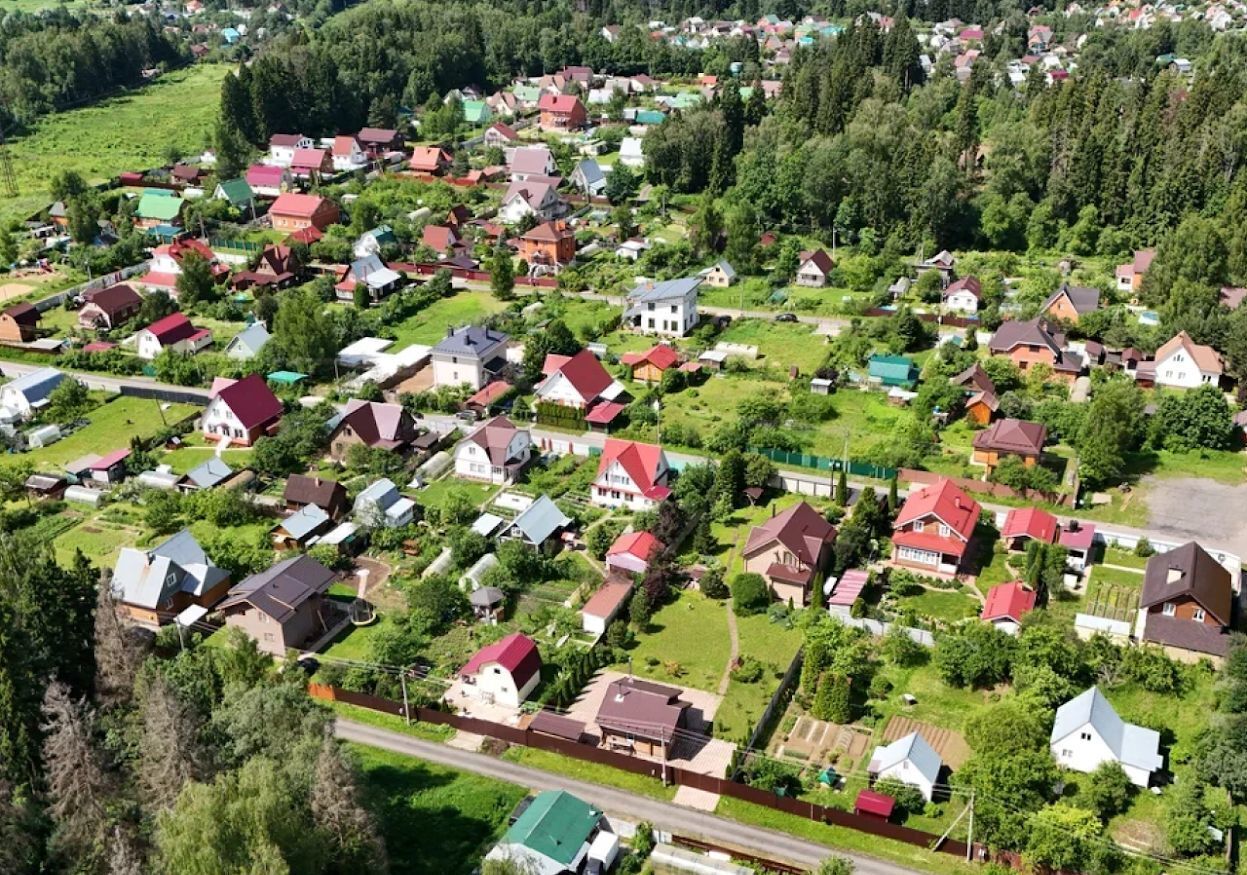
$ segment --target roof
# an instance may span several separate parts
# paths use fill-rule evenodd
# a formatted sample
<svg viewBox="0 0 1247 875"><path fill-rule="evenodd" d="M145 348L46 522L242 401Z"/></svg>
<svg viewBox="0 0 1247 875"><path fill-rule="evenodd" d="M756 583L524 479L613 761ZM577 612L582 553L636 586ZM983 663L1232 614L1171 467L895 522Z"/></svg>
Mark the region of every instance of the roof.
<svg viewBox="0 0 1247 875"><path fill-rule="evenodd" d="M550 711L538 711L527 727L533 731L573 741L579 741L585 731L585 724L569 718L560 716Z"/></svg>
<svg viewBox="0 0 1247 875"><path fill-rule="evenodd" d="M225 349L227 353L235 349L242 349L254 354L258 353L271 338L271 336L263 322L257 321L240 332L229 341Z"/></svg>
<svg viewBox="0 0 1247 875"><path fill-rule="evenodd" d="M1159 348L1155 355L1155 360L1158 364L1164 361L1177 352L1184 349L1199 368L1201 372L1219 375L1223 373L1224 368L1221 356L1213 347L1195 343L1186 331L1181 331Z"/></svg>
<svg viewBox="0 0 1247 875"><path fill-rule="evenodd" d="M278 196L269 210L270 214L292 215L299 218L310 219L327 202L326 198L317 195L286 192Z"/></svg>
<svg viewBox="0 0 1247 875"><path fill-rule="evenodd" d="M868 768L870 773L879 773L907 761L913 765L921 775L932 784L936 782L943 764L938 754L918 732L913 732L887 745L878 746L872 755Z"/></svg>
<svg viewBox="0 0 1247 875"><path fill-rule="evenodd" d="M110 452L93 460L88 467L89 470L96 471L106 471L124 460L130 456L131 452L130 448L121 448Z"/></svg>
<svg viewBox="0 0 1247 875"><path fill-rule="evenodd" d="M555 188L551 183L535 179L530 179L522 181L514 181L510 183L502 199L502 203L506 204L518 197L522 198L529 206L535 210L539 209L550 193L557 195Z"/></svg>
<svg viewBox="0 0 1247 875"><path fill-rule="evenodd" d="M370 447L393 450L400 448L415 438L415 419L399 404L366 401L351 398L337 427L348 426Z"/></svg>
<svg viewBox="0 0 1247 875"><path fill-rule="evenodd" d="M469 601L474 607L491 608L500 604L505 600L505 594L499 587L485 586L472 591L469 595ZM467 576L477 579L478 575L473 573L483 564L487 567L495 567L497 563L496 555L486 554L468 571ZM487 562L486 559L493 559L492 563Z"/></svg>
<svg viewBox="0 0 1247 875"><path fill-rule="evenodd" d="M828 606L851 606L862 592L869 580L869 573L862 569L848 569L840 576L827 600Z"/></svg>
<svg viewBox="0 0 1247 875"><path fill-rule="evenodd" d="M806 263L812 263L822 274L827 274L834 268L834 264L829 254L824 250L820 248L812 251L804 251L799 254L799 266L804 267Z"/></svg>
<svg viewBox="0 0 1247 875"><path fill-rule="evenodd" d="M334 572L305 554L281 561L262 572L253 575L231 588L226 598L218 608L223 611L246 604L264 613L280 624L294 616L299 607L314 596L325 592L334 578Z"/></svg>
<svg viewBox="0 0 1247 875"><path fill-rule="evenodd" d="M744 556L749 556L777 541L796 557L800 562L808 566L815 566L825 545L835 539L836 529L808 503L801 501L750 530L744 550Z"/></svg>
<svg viewBox="0 0 1247 875"><path fill-rule="evenodd" d="M600 477L617 461L644 496L658 498L658 490L665 491L665 487L658 487L657 482L663 466L663 452L661 446L611 438L607 438L600 458L596 477Z"/></svg>
<svg viewBox="0 0 1247 875"><path fill-rule="evenodd" d="M1082 521L1072 520L1059 531L1059 544L1072 550L1086 551L1091 548L1095 540L1096 528L1093 524Z"/></svg>
<svg viewBox="0 0 1247 875"><path fill-rule="evenodd" d="M318 169L325 164L328 156L326 150L317 148L297 148L294 153L292 160L291 166L299 168L309 168Z"/></svg>
<svg viewBox="0 0 1247 875"><path fill-rule="evenodd" d="M575 95L553 94L542 94L538 102L538 110L563 114L573 112L578 106L582 106L580 100Z"/></svg>
<svg viewBox="0 0 1247 875"><path fill-rule="evenodd" d="M215 384L213 397L218 398L231 410L245 428L249 430L262 425L281 416L283 411L282 404L268 386L263 376L259 374L252 374L239 380L230 382L217 388Z"/></svg>
<svg viewBox="0 0 1247 875"><path fill-rule="evenodd" d="M1036 592L1028 588L1020 580L997 585L989 590L981 614L982 620L1010 619L1020 624L1023 616L1035 608L1037 596Z"/></svg>
<svg viewBox="0 0 1247 875"><path fill-rule="evenodd" d="M486 665L496 663L510 673L517 688L522 688L541 668L541 661L535 641L520 633L514 633L502 639L479 649L459 671L459 675L463 676L475 674Z"/></svg>
<svg viewBox="0 0 1247 875"><path fill-rule="evenodd" d="M624 579L607 579L582 607L581 611L583 615L595 617L608 618L614 616L631 595L634 586L631 581Z"/></svg>
<svg viewBox="0 0 1247 875"><path fill-rule="evenodd" d="M115 564L111 583L114 591L124 603L155 610L166 606L174 593L181 591L200 596L228 577L227 572L214 566L189 530L184 529L148 551L127 547L122 549Z"/></svg>
<svg viewBox="0 0 1247 875"><path fill-rule="evenodd" d="M1006 539L1026 537L1046 543L1054 543L1060 528L1057 518L1047 511L1037 507L1014 508L1008 512L1000 535Z"/></svg>
<svg viewBox="0 0 1247 875"><path fill-rule="evenodd" d="M601 814L586 803L563 790L540 792L508 830L503 839L504 843L517 844L568 867L576 860L585 844L601 820Z"/></svg>
<svg viewBox="0 0 1247 875"><path fill-rule="evenodd" d="M1045 312L1061 297L1067 298L1072 308L1079 314L1096 311L1099 307L1100 290L1092 287L1072 286L1064 283L1046 300L1040 311Z"/></svg>
<svg viewBox="0 0 1247 875"><path fill-rule="evenodd" d="M637 303L651 303L683 298L689 293L697 289L703 281L703 277L697 276L663 281L656 283L649 282L638 285L628 292L627 297L630 302Z"/></svg>
<svg viewBox="0 0 1247 875"><path fill-rule="evenodd" d="M520 239L541 242L555 242L568 237L574 237L574 233L564 221L546 221L534 227L524 234Z"/></svg>
<svg viewBox="0 0 1247 875"><path fill-rule="evenodd" d="M517 141L519 138L518 133L510 126L500 121L490 125L487 131L495 131L500 134L509 141Z"/></svg>
<svg viewBox="0 0 1247 875"><path fill-rule="evenodd" d="M230 180L226 180L218 183L218 188L228 202L236 206L247 203L253 198L254 194L250 185L246 179L241 177Z"/></svg>
<svg viewBox="0 0 1247 875"><path fill-rule="evenodd" d="M553 379L556 374L561 374L584 400L590 401L600 396L614 381L593 352L585 348L568 358L558 363L554 369L548 372L547 381ZM547 357L547 363L553 357Z"/></svg>
<svg viewBox="0 0 1247 875"><path fill-rule="evenodd" d="M607 556L626 554L636 557L644 561L648 561L663 549L664 545L651 533L646 530L620 534L607 551Z"/></svg>
<svg viewBox="0 0 1247 875"><path fill-rule="evenodd" d="M965 292L971 295L976 299L980 299L982 295L981 284L978 278L972 275L968 275L953 282L943 291L943 298L947 299L960 292Z"/></svg>
<svg viewBox="0 0 1247 875"><path fill-rule="evenodd" d="M1140 602L1140 608L1147 608L1182 597L1190 598L1196 602L1222 626L1230 626L1233 596L1230 572L1196 542L1192 541L1164 553L1158 553L1149 558L1146 566Z"/></svg>
<svg viewBox="0 0 1247 875"><path fill-rule="evenodd" d="M409 163L412 169L419 170L434 170L450 160L449 154L444 150L438 147L415 147Z"/></svg>
<svg viewBox="0 0 1247 875"><path fill-rule="evenodd" d="M994 421L986 430L976 433L972 441L974 449L980 449L1026 455L1039 455L1047 438L1047 428L1045 424L1009 418Z"/></svg>
<svg viewBox="0 0 1247 875"><path fill-rule="evenodd" d="M185 314L180 312L176 312L148 325L144 330L153 335L162 346L167 346L189 338L196 333L196 329Z"/></svg>
<svg viewBox="0 0 1247 875"><path fill-rule="evenodd" d="M553 163L553 157L548 148L544 146L537 147L517 147L511 155L510 167L511 173L545 175Z"/></svg>
<svg viewBox="0 0 1247 875"><path fill-rule="evenodd" d="M947 478L942 478L937 482L909 495L899 512L894 525L898 529L914 521L929 516L935 516L952 530L964 541L968 541L972 535L981 511L979 504Z"/></svg>
<svg viewBox="0 0 1247 875"><path fill-rule="evenodd" d="M604 730L620 732L643 739L669 742L684 720L684 713L691 704L680 699L681 689L630 676L618 678L609 684L594 721Z"/></svg>
<svg viewBox="0 0 1247 875"><path fill-rule="evenodd" d="M870 376L879 378L886 381L891 380L910 382L916 379L918 370L913 360L903 356L883 355L872 355L868 361L868 372Z"/></svg>
<svg viewBox="0 0 1247 875"><path fill-rule="evenodd" d="M232 476L233 470L221 459L214 456L187 472L186 478L190 483L199 488L211 488Z"/></svg>
<svg viewBox="0 0 1247 875"><path fill-rule="evenodd" d="M585 158L578 163L574 172L579 173L585 185L591 185L605 180L605 174L597 161L591 158Z"/></svg>
<svg viewBox="0 0 1247 875"><path fill-rule="evenodd" d="M548 495L543 494L513 520L512 528L519 531L527 542L536 545L541 545L560 530L571 524L572 520L563 513Z"/></svg>
<svg viewBox="0 0 1247 875"><path fill-rule="evenodd" d="M506 466L509 459L507 451L511 441L519 429L505 416L497 416L476 427L465 439L476 444L485 450L492 466Z"/></svg>
<svg viewBox="0 0 1247 875"><path fill-rule="evenodd" d="M1132 266L1136 273L1146 273L1154 259L1156 253L1155 249L1144 249L1142 250L1136 250L1133 255Z"/></svg>
<svg viewBox="0 0 1247 875"><path fill-rule="evenodd" d="M6 390L19 393L31 404L35 404L47 398L56 387L65 379L65 375L57 369L50 367L43 367L17 378L4 385Z"/></svg>
<svg viewBox="0 0 1247 875"><path fill-rule="evenodd" d="M297 133L276 133L270 136L269 146L290 147L297 146L299 142L305 139L304 135Z"/></svg>
<svg viewBox="0 0 1247 875"><path fill-rule="evenodd" d="M129 284L120 283L111 286L84 294L84 300L98 307L111 317L128 309L141 306L142 298Z"/></svg>
<svg viewBox="0 0 1247 875"><path fill-rule="evenodd" d="M868 789L862 789L858 794L854 803L855 810L886 818L891 818L896 803L890 796Z"/></svg>
<svg viewBox="0 0 1247 875"><path fill-rule="evenodd" d="M995 386L990 377L977 361L968 368L952 378L950 382L955 385L970 388L982 393L995 393Z"/></svg>
<svg viewBox="0 0 1247 875"><path fill-rule="evenodd" d="M249 167L245 178L249 185L261 185L266 186L280 185L288 172L282 166L257 164Z"/></svg>
<svg viewBox="0 0 1247 875"><path fill-rule="evenodd" d="M1194 652L1224 657L1229 654L1231 635L1228 630L1222 627L1191 621L1175 616L1166 616L1160 613L1148 613L1145 618L1142 640Z"/></svg>
<svg viewBox="0 0 1247 875"><path fill-rule="evenodd" d="M440 354L470 356L482 356L483 352L508 341L510 337L505 333L481 326L470 325L457 329L453 329L431 349L433 354Z"/></svg>
<svg viewBox="0 0 1247 875"><path fill-rule="evenodd" d="M504 380L493 380L464 401L465 405L487 408L504 396L512 389L511 385Z"/></svg>
<svg viewBox="0 0 1247 875"><path fill-rule="evenodd" d="M397 130L371 127L364 127L359 131L357 136L359 140L365 143L376 144L386 144L395 140L398 136Z"/></svg>
<svg viewBox="0 0 1247 875"><path fill-rule="evenodd" d="M284 502L304 505L311 504L327 509L334 503L335 499L344 498L346 494L345 487L336 481L299 474L293 474L287 479L283 494Z"/></svg>
<svg viewBox="0 0 1247 875"><path fill-rule="evenodd" d="M1060 356L1064 338L1052 330L1048 323L1040 317L1025 321L1011 320L1003 322L995 332L989 344L991 352L1008 352L1020 345L1044 346L1051 350L1054 355Z"/></svg>
<svg viewBox="0 0 1247 875"><path fill-rule="evenodd" d="M154 219L166 222L170 222L178 217L185 202L179 196L164 194L143 194L140 199L135 214L144 219Z"/></svg>
<svg viewBox="0 0 1247 875"><path fill-rule="evenodd" d="M422 242L437 252L445 252L458 244L459 238L455 230L447 226L429 224L422 229Z"/></svg>
<svg viewBox="0 0 1247 875"><path fill-rule="evenodd" d="M287 517L277 525L296 540L302 540L320 528L330 523L330 518L324 510L314 504L306 504L296 512Z"/></svg>
<svg viewBox="0 0 1247 875"><path fill-rule="evenodd" d="M625 353L620 360L623 364L635 367L641 364L648 364L661 370L666 370L679 363L679 354L672 346L665 344L658 344L643 353Z"/></svg>
<svg viewBox="0 0 1247 875"><path fill-rule="evenodd" d="M1119 762L1151 771L1161 768L1163 761L1159 753L1160 738L1158 732L1124 722L1098 688L1094 686L1057 708L1050 742L1054 745L1090 724L1109 748Z"/></svg>

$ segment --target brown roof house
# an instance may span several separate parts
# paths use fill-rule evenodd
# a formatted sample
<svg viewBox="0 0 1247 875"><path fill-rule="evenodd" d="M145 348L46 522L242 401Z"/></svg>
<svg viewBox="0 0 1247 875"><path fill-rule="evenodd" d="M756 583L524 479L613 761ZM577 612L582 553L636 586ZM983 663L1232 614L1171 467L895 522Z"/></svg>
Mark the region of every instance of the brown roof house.
<svg viewBox="0 0 1247 875"><path fill-rule="evenodd" d="M224 596L229 585L229 573L214 565L189 530L184 529L151 549L122 548L115 564L111 580L113 594L119 604L119 611L137 624L153 627L165 625L186 612L187 623L201 618Z"/></svg>
<svg viewBox="0 0 1247 875"><path fill-rule="evenodd" d="M993 336L989 344L991 354L1008 356L1023 372L1036 365L1043 364L1052 368L1054 378L1070 383L1080 375L1083 369L1083 360L1078 354L1065 350L1065 336L1056 330L1042 317L1024 321L1011 320L1002 323Z"/></svg>
<svg viewBox="0 0 1247 875"><path fill-rule="evenodd" d="M603 746L637 752L651 756L669 755L677 734L688 726L691 703L680 700L681 689L625 675L609 684L596 716L596 722L600 730Z"/></svg>
<svg viewBox="0 0 1247 875"><path fill-rule="evenodd" d="M36 338L40 315L38 310L32 305L28 303L22 303L10 307L0 312L0 340L14 342L29 342Z"/></svg>
<svg viewBox="0 0 1247 875"><path fill-rule="evenodd" d="M526 429L518 429L506 416L498 416L478 426L456 446L454 456L456 476L467 479L481 480L497 484L508 482L514 479L530 459L532 443L530 432Z"/></svg>
<svg viewBox="0 0 1247 875"><path fill-rule="evenodd" d="M309 556L301 555L278 562L266 570L250 576L232 588L219 609L224 614L226 625L240 628L256 641L260 650L278 656L284 655L288 648L300 648L329 629L329 607L325 595L335 576L333 572Z"/></svg>
<svg viewBox="0 0 1247 875"><path fill-rule="evenodd" d="M88 330L104 328L111 329L128 320L138 313L142 305L142 298L129 284L117 284L105 288L87 292L83 294L84 304L78 314L78 323L80 327Z"/></svg>
<svg viewBox="0 0 1247 875"><path fill-rule="evenodd" d="M333 429L330 436L330 452L335 461L344 462L351 446L360 445L400 453L404 452L417 437L415 419L402 405L350 399L344 413Z"/></svg>
<svg viewBox="0 0 1247 875"><path fill-rule="evenodd" d="M1219 662L1228 652L1234 590L1230 572L1196 542L1192 541L1165 553L1157 554L1148 559L1134 634L1139 640L1159 644L1171 656L1188 661L1209 658Z"/></svg>
<svg viewBox="0 0 1247 875"><path fill-rule="evenodd" d="M318 477L292 473L287 480L283 495L283 499L286 509L291 512L298 511L308 506L315 506L326 512L332 519L338 519L347 511L350 505L346 488L339 482Z"/></svg>
<svg viewBox="0 0 1247 875"><path fill-rule="evenodd" d="M1031 467L1039 463L1047 436L1047 428L1044 424L1009 418L995 421L987 430L976 433L973 439L972 462L987 466L989 475L1004 456L1015 456L1021 459L1025 466Z"/></svg>
<svg viewBox="0 0 1247 875"><path fill-rule="evenodd" d="M1039 312L1043 315L1074 324L1078 322L1081 316L1099 309L1101 293L1099 289L1062 284L1046 301Z"/></svg>
<svg viewBox="0 0 1247 875"><path fill-rule="evenodd" d="M804 251L799 254L799 263L794 282L799 286L806 287L823 287L827 285L828 277L834 266L833 261L826 251L820 248L812 251Z"/></svg>
<svg viewBox="0 0 1247 875"><path fill-rule="evenodd" d="M767 580L776 597L797 607L806 607L814 584L818 585L829 561L837 532L835 528L811 506L803 501L772 517L767 522L750 530L743 554L745 571L760 574Z"/></svg>
<svg viewBox="0 0 1247 875"><path fill-rule="evenodd" d="M1153 361L1140 363L1136 371L1136 377L1141 383L1180 389L1195 388L1204 384L1218 386L1224 373L1224 365L1221 355L1211 346L1195 343L1186 331L1181 331L1158 349Z"/></svg>
<svg viewBox="0 0 1247 875"><path fill-rule="evenodd" d="M995 417L999 406L999 400L993 381L980 364L976 363L949 380L952 384L963 388L967 395L965 406L967 420L982 426L989 425Z"/></svg>

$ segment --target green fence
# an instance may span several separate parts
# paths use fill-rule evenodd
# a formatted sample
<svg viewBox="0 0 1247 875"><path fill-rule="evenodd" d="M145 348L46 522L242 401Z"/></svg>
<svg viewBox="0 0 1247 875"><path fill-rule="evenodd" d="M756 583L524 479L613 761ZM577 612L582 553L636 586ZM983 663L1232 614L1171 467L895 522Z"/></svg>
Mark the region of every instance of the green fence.
<svg viewBox="0 0 1247 875"><path fill-rule="evenodd" d="M804 453L791 452L778 449L750 447L750 451L766 457L778 464L807 468L829 472L838 472L844 468L849 475L868 477L884 480L889 480L897 476L897 469L876 465L871 463L849 460L846 469L845 460Z"/></svg>
<svg viewBox="0 0 1247 875"><path fill-rule="evenodd" d="M209 243L210 247L215 250L222 250L243 252L252 255L262 252L264 248L264 244L245 240L234 240L218 237L209 237Z"/></svg>

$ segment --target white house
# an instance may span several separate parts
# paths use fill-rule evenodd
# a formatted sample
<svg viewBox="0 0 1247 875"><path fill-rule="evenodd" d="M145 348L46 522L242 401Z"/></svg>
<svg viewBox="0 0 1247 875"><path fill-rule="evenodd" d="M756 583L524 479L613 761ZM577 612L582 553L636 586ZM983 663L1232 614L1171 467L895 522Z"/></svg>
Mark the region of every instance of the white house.
<svg viewBox="0 0 1247 875"><path fill-rule="evenodd" d="M811 288L820 288L826 286L828 277L834 266L832 259L824 249L800 252L798 266L795 278L796 285Z"/></svg>
<svg viewBox="0 0 1247 875"><path fill-rule="evenodd" d="M942 294L943 303L950 310L961 313L974 314L978 312L981 296L981 283L975 276L966 276L955 281L948 286Z"/></svg>
<svg viewBox="0 0 1247 875"><path fill-rule="evenodd" d="M227 439L232 443L250 446L261 436L270 432L282 416L283 406L268 386L263 375L252 374L239 380L218 377L214 379L210 399L201 418L201 430L207 438L216 440Z"/></svg>
<svg viewBox="0 0 1247 875"><path fill-rule="evenodd" d="M591 408L616 402L626 391L623 385L611 376L591 350L586 348L581 350L571 357L549 354L543 365L544 378L535 388L536 399L541 402L560 405L588 412Z"/></svg>
<svg viewBox="0 0 1247 875"><path fill-rule="evenodd" d="M637 137L626 137L621 140L619 162L627 167L635 169L644 167L644 152L642 139Z"/></svg>
<svg viewBox="0 0 1247 875"><path fill-rule="evenodd" d="M474 390L478 390L488 382L487 378L505 364L506 347L510 337L504 333L480 326L467 326L459 329L450 329L447 334L430 352L433 367L434 385L439 386L467 385Z"/></svg>
<svg viewBox="0 0 1247 875"><path fill-rule="evenodd" d="M719 288L729 287L737 281L737 273L728 261L721 259L712 266L702 271L701 275L706 285Z"/></svg>
<svg viewBox="0 0 1247 875"><path fill-rule="evenodd" d="M1195 343L1186 332L1182 331L1158 349L1153 363L1142 363L1138 369L1140 378L1145 378L1149 369L1153 374L1153 381L1156 385L1174 388L1194 388L1204 384L1219 385L1225 367L1220 354L1210 346Z"/></svg>
<svg viewBox="0 0 1247 875"><path fill-rule="evenodd" d="M176 312L153 323L137 332L135 336L135 349L137 357L151 361L166 349L179 353L194 354L212 343L212 334L210 329L196 329L184 313Z"/></svg>
<svg viewBox="0 0 1247 875"><path fill-rule="evenodd" d="M879 745L872 755L868 768L868 773L872 781L892 779L916 787L928 802L932 799L943 763L938 754L919 733L913 732L887 745Z"/></svg>
<svg viewBox="0 0 1247 875"><path fill-rule="evenodd" d="M553 155L547 146L517 147L507 153L508 168L511 174L511 180L517 182L552 177L556 170L556 165Z"/></svg>
<svg viewBox="0 0 1247 875"><path fill-rule="evenodd" d="M530 459L532 442L529 430L517 428L507 417L498 416L478 426L456 446L454 455L455 475L462 478L485 481L494 484L501 484L512 480Z"/></svg>
<svg viewBox="0 0 1247 875"><path fill-rule="evenodd" d="M357 496L353 508L354 516L358 522L371 527L397 528L410 524L414 518L415 502L408 498L402 496L395 484L387 478L382 478L369 486Z"/></svg>
<svg viewBox="0 0 1247 875"><path fill-rule="evenodd" d="M300 149L310 149L314 147L314 141L309 137L299 134L279 134L271 135L269 146L269 164L287 168L293 163L295 152Z"/></svg>
<svg viewBox="0 0 1247 875"><path fill-rule="evenodd" d="M1104 762L1118 762L1132 782L1139 786L1148 786L1152 774L1163 766L1163 757L1159 754L1160 736L1156 731L1124 722L1096 686L1092 687L1064 704L1057 710L1050 740L1050 749L1059 766L1089 774Z"/></svg>
<svg viewBox="0 0 1247 875"><path fill-rule="evenodd" d="M331 157L334 170L341 172L352 171L365 167L368 162L368 157L356 136L350 135L341 135L334 138L332 142Z"/></svg>
<svg viewBox="0 0 1247 875"><path fill-rule="evenodd" d="M31 418L39 408L45 405L50 394L66 377L63 373L51 367L45 367L19 377L0 387L0 417L9 420L23 420Z"/></svg>
<svg viewBox="0 0 1247 875"><path fill-rule="evenodd" d="M670 469L665 453L660 446L608 438L600 456L597 474L590 490L591 504L604 507L624 507L631 510L648 510L655 507L672 493L667 485Z"/></svg>
<svg viewBox="0 0 1247 875"><path fill-rule="evenodd" d="M542 181L530 180L519 182L512 182L503 197L498 215L504 223L515 224L528 215L534 215L540 220L548 220L562 216L565 211L565 205L553 184Z"/></svg>
<svg viewBox="0 0 1247 875"><path fill-rule="evenodd" d="M697 292L703 277L690 277L655 283L647 282L637 286L628 293L624 321L633 328L644 333L673 337L682 337L692 330L698 323Z"/></svg>
<svg viewBox="0 0 1247 875"><path fill-rule="evenodd" d="M465 692L482 701L518 709L539 683L542 664L535 641L520 633L514 633L477 651L458 673Z"/></svg>
<svg viewBox="0 0 1247 875"><path fill-rule="evenodd" d="M227 357L237 360L249 360L255 357L270 340L271 336L263 322L257 321L233 337L226 345L224 352Z"/></svg>

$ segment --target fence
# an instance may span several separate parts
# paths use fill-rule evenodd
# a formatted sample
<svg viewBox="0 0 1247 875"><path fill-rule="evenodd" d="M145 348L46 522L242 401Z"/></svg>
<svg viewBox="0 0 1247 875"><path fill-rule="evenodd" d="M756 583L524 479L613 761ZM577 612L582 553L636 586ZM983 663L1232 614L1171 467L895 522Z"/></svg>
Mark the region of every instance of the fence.
<svg viewBox="0 0 1247 875"><path fill-rule="evenodd" d="M438 263L414 263L396 262L386 265L394 270L424 276L430 276L442 270L448 270L454 278L475 282L489 282L491 278L490 272L459 267L453 267ZM517 276L513 279L517 286L528 286L536 288L557 288L557 279L550 277L523 277Z"/></svg>
<svg viewBox="0 0 1247 875"><path fill-rule="evenodd" d="M1051 495L1037 492L1020 492L1002 484L967 478L949 477L931 472L905 468L899 471L900 478L908 482L926 485L948 478L964 491L997 498L1018 498L1028 500L1039 499L1060 506L1073 506L1074 496L1070 494Z"/></svg>
<svg viewBox="0 0 1247 875"><path fill-rule="evenodd" d="M206 405L210 398L210 391L205 389L198 389L193 387L177 388L168 388L161 386L151 386L121 383L119 389L121 395L152 399L160 401L201 405Z"/></svg>
<svg viewBox="0 0 1247 875"><path fill-rule="evenodd" d="M766 735L771 723L782 714L791 696L802 667L804 649L800 648L794 656L781 681L753 729L746 745L749 750L756 749ZM735 777L740 777L738 771Z"/></svg>
<svg viewBox="0 0 1247 875"><path fill-rule="evenodd" d="M221 250L242 252L252 255L261 253L264 248L264 244L243 240L235 240L213 236L208 238L209 246L214 250Z"/></svg>
<svg viewBox="0 0 1247 875"><path fill-rule="evenodd" d="M809 468L834 473L845 469L849 475L889 480L897 475L897 469L851 460L846 464L844 460L803 453L797 453L771 448L762 448L750 447L749 451L764 456L777 463Z"/></svg>
<svg viewBox="0 0 1247 875"><path fill-rule="evenodd" d="M939 836L878 818L782 796L737 782L623 754L589 744L537 733L531 730L441 711L416 707L411 709L410 717L416 721L448 726L464 732L494 738L508 743L532 747L650 777L720 795L724 795L814 821L855 830L876 836L965 858L968 846L962 841L948 839L939 844ZM401 702L314 683L307 689L313 698L329 701L337 701L396 716L404 716ZM976 856L982 847L976 844Z"/></svg>
<svg viewBox="0 0 1247 875"><path fill-rule="evenodd" d="M887 634L889 630L897 626L895 624L864 617L854 617L847 613L833 608L832 614L836 619L847 625L865 630L875 637L881 637ZM935 644L934 635L928 630L904 626L898 627L914 642L927 648L933 648Z"/></svg>
<svg viewBox="0 0 1247 875"><path fill-rule="evenodd" d="M62 304L67 298L73 298L86 292L108 287L136 275L147 272L150 262L144 261L139 263L91 280L74 287L53 294L34 303L36 310L42 313Z"/></svg>
<svg viewBox="0 0 1247 875"><path fill-rule="evenodd" d="M914 315L921 321L928 323L939 323L944 326L963 328L979 325L979 320L969 318L945 315L941 318L938 314L914 312ZM896 311L880 308L871 308L863 311L863 315L867 317L887 317L896 315Z"/></svg>

